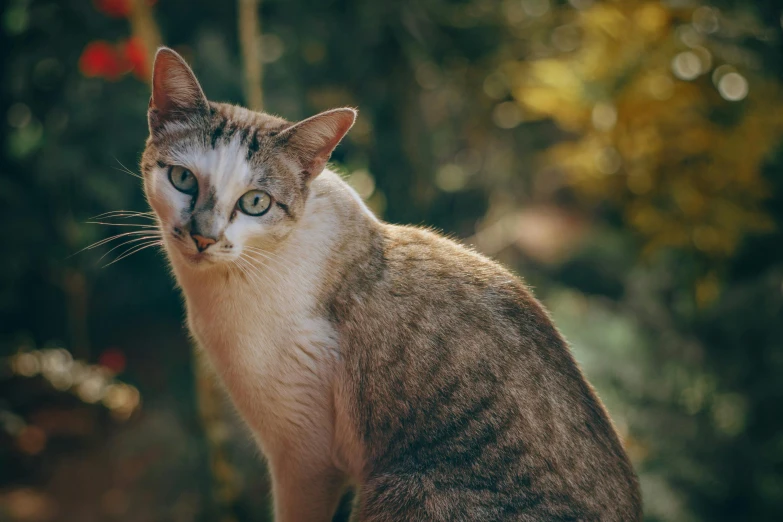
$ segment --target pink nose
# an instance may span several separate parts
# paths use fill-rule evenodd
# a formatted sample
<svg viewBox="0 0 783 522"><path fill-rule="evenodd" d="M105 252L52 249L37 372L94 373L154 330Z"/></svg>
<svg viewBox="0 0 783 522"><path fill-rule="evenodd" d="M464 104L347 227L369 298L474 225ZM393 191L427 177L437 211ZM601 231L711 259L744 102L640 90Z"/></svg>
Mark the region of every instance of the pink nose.
<svg viewBox="0 0 783 522"><path fill-rule="evenodd" d="M199 252L203 252L205 250L211 245L216 243L216 239L208 237L203 236L198 234L191 234L191 238L192 237L196 245Z"/></svg>

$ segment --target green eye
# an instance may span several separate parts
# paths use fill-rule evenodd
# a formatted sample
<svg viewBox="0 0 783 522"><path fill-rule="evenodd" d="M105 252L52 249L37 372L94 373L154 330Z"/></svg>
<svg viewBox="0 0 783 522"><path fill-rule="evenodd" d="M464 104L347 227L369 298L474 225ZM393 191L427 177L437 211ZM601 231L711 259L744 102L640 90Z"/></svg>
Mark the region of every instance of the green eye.
<svg viewBox="0 0 783 522"><path fill-rule="evenodd" d="M244 213L251 216L259 216L265 213L271 206L271 198L266 192L258 190L253 190L244 194L238 201L238 208Z"/></svg>
<svg viewBox="0 0 783 522"><path fill-rule="evenodd" d="M180 166L171 166L169 169L169 179L174 187L181 192L191 195L197 193L198 189L197 181L192 172L185 168Z"/></svg>

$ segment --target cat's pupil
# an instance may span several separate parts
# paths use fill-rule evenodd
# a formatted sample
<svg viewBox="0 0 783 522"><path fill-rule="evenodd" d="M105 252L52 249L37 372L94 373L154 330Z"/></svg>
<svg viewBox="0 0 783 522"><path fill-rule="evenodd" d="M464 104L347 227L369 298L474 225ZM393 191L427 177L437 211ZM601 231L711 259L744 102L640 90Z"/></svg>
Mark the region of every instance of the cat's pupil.
<svg viewBox="0 0 783 522"><path fill-rule="evenodd" d="M260 198L261 197L257 196L254 198L253 205L254 206L258 205Z"/></svg>

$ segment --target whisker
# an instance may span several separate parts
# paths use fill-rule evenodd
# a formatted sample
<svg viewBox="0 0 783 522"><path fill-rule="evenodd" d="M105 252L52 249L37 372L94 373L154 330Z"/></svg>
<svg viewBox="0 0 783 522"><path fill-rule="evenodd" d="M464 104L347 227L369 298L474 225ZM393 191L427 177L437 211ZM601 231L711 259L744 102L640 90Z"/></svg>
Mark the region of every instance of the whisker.
<svg viewBox="0 0 783 522"><path fill-rule="evenodd" d="M115 246L103 254L98 260L99 263L102 260L113 251L117 250L117 249L130 244L135 243L142 241L159 238L161 236L155 235L146 235L138 238L134 238L123 242Z"/></svg>
<svg viewBox="0 0 783 522"><path fill-rule="evenodd" d="M123 220L133 218L138 218L147 220L155 222L157 219L156 217L147 215L139 214L114 214L110 215L104 216L99 216L88 218L91 220L102 219L100 220L109 219L119 219Z"/></svg>
<svg viewBox="0 0 783 522"><path fill-rule="evenodd" d="M260 266L252 262L252 258L250 258L247 254L241 253L239 260L242 260L245 265L251 274L258 276L253 278L257 283L261 283L265 282L271 286L272 285L272 281L269 276L269 275L262 272L260 268L269 268L263 265ZM264 281L259 281L258 277L261 277Z"/></svg>
<svg viewBox="0 0 783 522"><path fill-rule="evenodd" d="M243 253L245 259L248 264L253 270L255 272L262 276L267 283L273 284L273 278L282 279L283 275L278 271L277 271L268 263Z"/></svg>
<svg viewBox="0 0 783 522"><path fill-rule="evenodd" d="M241 271L241 269L238 264L235 260L232 260L231 262L237 269Z"/></svg>
<svg viewBox="0 0 783 522"><path fill-rule="evenodd" d="M119 261L150 247L163 245L163 241L155 241L143 244L132 247L127 251L126 251L117 258L104 266L101 268L105 268Z"/></svg>
<svg viewBox="0 0 783 522"><path fill-rule="evenodd" d="M252 262L252 258L245 253L240 253L239 260L243 262L246 267L253 273L257 274L260 276L265 276L260 269L264 266L259 266Z"/></svg>
<svg viewBox="0 0 783 522"><path fill-rule="evenodd" d="M240 258L236 260L235 259L234 263L245 276L247 280L251 280L256 282L258 284L263 283L257 278L255 274L251 273L247 267L239 262L247 263Z"/></svg>
<svg viewBox="0 0 783 522"><path fill-rule="evenodd" d="M158 224L151 224L143 223L145 224L133 223L115 223L99 221L87 221L84 223L91 224L97 224L109 226L135 226L143 228L158 228Z"/></svg>
<svg viewBox="0 0 783 522"><path fill-rule="evenodd" d="M112 167L114 170L125 173L133 177L143 180L143 177L128 170L115 167Z"/></svg>
<svg viewBox="0 0 783 522"><path fill-rule="evenodd" d="M236 261L238 267L243 273L245 277L246 281L262 286L263 282L258 277L250 268L247 264L247 261L238 258Z"/></svg>
<svg viewBox="0 0 783 522"><path fill-rule="evenodd" d="M282 279L282 275L269 266L265 263L259 262L260 261L251 257L245 257L246 262L252 267L253 271L264 277L265 281L270 284L272 284L272 276L278 279Z"/></svg>
<svg viewBox="0 0 783 522"><path fill-rule="evenodd" d="M125 209L114 209L116 210L111 210L103 213L99 215L106 215L116 213L129 213L146 214L151 215L155 213L151 210L147 211L141 211Z"/></svg>
<svg viewBox="0 0 783 522"><path fill-rule="evenodd" d="M72 254L65 259L67 259L87 250L93 249L120 238L133 235L149 234L153 234L155 232L152 230L140 230L136 231L132 231L118 234L95 242L91 244ZM159 231L159 233L155 235L161 235Z"/></svg>
<svg viewBox="0 0 783 522"><path fill-rule="evenodd" d="M246 245L245 244L244 248L272 257L276 259L282 259L279 254L275 252L267 250L264 250L257 247Z"/></svg>
<svg viewBox="0 0 783 522"><path fill-rule="evenodd" d="M285 265L280 263L272 264L274 261L278 261L281 259L279 257L276 259L269 256L264 252L259 249L252 247L244 247L248 250L260 256L268 262L262 265L268 270L275 274L277 277L281 277L284 275L276 268L281 268L286 269ZM258 260L247 254L251 259Z"/></svg>
<svg viewBox="0 0 783 522"><path fill-rule="evenodd" d="M122 218L131 217L133 216L148 219L156 219L153 212L142 212L122 210L116 210L103 213L89 218L91 220L111 218L116 218L114 217Z"/></svg>
<svg viewBox="0 0 783 522"><path fill-rule="evenodd" d="M124 165L120 162L118 158L114 157L115 161L123 168L119 169L113 166L114 169L128 174L139 179L143 179L142 175L137 174L129 169Z"/></svg>
<svg viewBox="0 0 783 522"><path fill-rule="evenodd" d="M283 261L282 257L278 254L269 251L265 251L256 247L248 246L243 247L251 252L255 253L268 260L272 261L272 260L281 262ZM284 266L282 263L278 266Z"/></svg>

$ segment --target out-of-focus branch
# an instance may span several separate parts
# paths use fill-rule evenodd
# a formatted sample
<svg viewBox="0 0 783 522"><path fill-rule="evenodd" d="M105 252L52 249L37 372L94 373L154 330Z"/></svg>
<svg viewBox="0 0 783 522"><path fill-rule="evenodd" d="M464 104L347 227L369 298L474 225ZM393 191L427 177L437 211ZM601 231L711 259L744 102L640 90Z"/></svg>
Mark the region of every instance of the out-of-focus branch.
<svg viewBox="0 0 783 522"><path fill-rule="evenodd" d="M238 26L240 45L242 54L244 74L244 88L245 100L248 107L254 110L261 110L263 105L263 93L262 89L263 71L261 52L260 12L261 0L238 0Z"/></svg>
<svg viewBox="0 0 783 522"><path fill-rule="evenodd" d="M198 351L194 349L194 364L195 390L199 413L206 437L209 450L210 467L215 501L213 519L222 522L236 522L237 518L234 513L234 504L241 492L241 481L237 471L231 463L227 445L228 429L222 402L222 394L206 362L199 356ZM160 30L147 0L132 0L132 9L129 19L133 35L141 40L144 46L148 65L153 63L155 54L162 43ZM257 72L251 72L257 80L258 91L255 99L259 108L261 103L260 78L260 36L255 36L259 43L255 47ZM258 32L257 7L253 16L244 15L240 7L240 31L243 18L250 18L253 31ZM147 74L147 81L151 81L151 74ZM246 3L258 5L258 1Z"/></svg>
<svg viewBox="0 0 783 522"><path fill-rule="evenodd" d="M152 65L156 51L161 46L162 42L159 26L154 18L149 2L146 0L131 0L131 13L129 19L133 35L141 40L144 46L147 58L146 63ZM146 75L147 81L151 81L151 75Z"/></svg>
<svg viewBox="0 0 783 522"><path fill-rule="evenodd" d="M90 295L90 286L83 272L77 269L67 268L61 272L61 286L64 290L68 300L68 319L71 343L71 353L78 358L88 360L90 356L90 340L88 318L88 311Z"/></svg>
<svg viewBox="0 0 783 522"><path fill-rule="evenodd" d="M241 478L231 461L228 449L228 441L229 432L222 400L223 395L216 381L216 377L211 370L208 362L195 351L194 356L194 366L198 406L199 412L209 447L209 455L214 501L217 512L215 519L221 522L236 522L235 504L241 493Z"/></svg>

